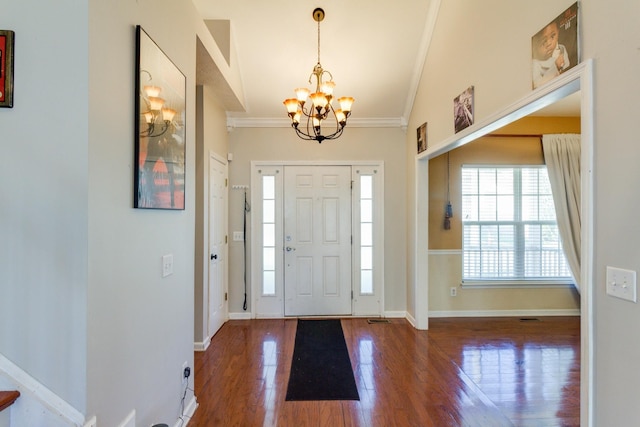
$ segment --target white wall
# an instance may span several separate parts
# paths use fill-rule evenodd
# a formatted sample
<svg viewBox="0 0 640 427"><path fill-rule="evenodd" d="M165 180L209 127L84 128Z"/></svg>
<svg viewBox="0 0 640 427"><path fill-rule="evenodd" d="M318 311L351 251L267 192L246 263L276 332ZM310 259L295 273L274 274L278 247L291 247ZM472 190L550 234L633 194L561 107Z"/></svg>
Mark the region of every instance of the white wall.
<svg viewBox="0 0 640 427"><path fill-rule="evenodd" d="M55 2L0 0L0 28L15 30L15 86L14 109L0 109L0 142L3 152L3 166L0 170L0 309L0 353L82 412L86 406L86 313L88 193L87 189L88 157L87 91L88 79L87 3L73 0L61 0Z"/></svg>
<svg viewBox="0 0 640 427"><path fill-rule="evenodd" d="M640 150L637 125L640 108L636 100L640 97L640 27L637 20L640 15L640 2L634 1L615 0L608 2L587 1L583 5L583 29L584 51L587 56L595 59L595 191L596 195L595 276L595 353L596 426L623 426L640 425L637 394L640 387L640 370L637 365L640 355L640 329L634 326L640 324L640 306L605 295L605 270L607 265L640 271L640 224L637 219L640 208L640 194L637 190L637 184L640 180Z"/></svg>
<svg viewBox="0 0 640 427"><path fill-rule="evenodd" d="M184 361L193 368L194 304L195 192L196 34L202 39L212 39L190 0L148 0L107 2L96 0L90 2L89 109L89 273L88 296L88 394L87 414L96 415L99 425L117 425L134 409L138 426L164 422L172 425L178 418L182 394L181 375ZM134 61L135 43L134 28L139 23L186 76L186 210L178 211L133 209ZM173 253L173 276L161 277L161 256ZM190 391L187 395L187 405L192 395Z"/></svg>
<svg viewBox="0 0 640 427"><path fill-rule="evenodd" d="M382 160L385 166L385 199L384 203L385 215L385 311L406 311L405 239L406 197L404 186L406 181L403 145L405 134L401 129L377 128L373 129L347 128L340 139L333 141L326 141L321 144L311 141L303 141L297 137L292 129L288 128L236 128L230 134L229 151L234 153L229 172L230 185L250 185L250 161L255 160L292 161L335 160L345 161ZM244 298L242 257L243 251L242 242L230 242L229 252L230 264L230 299L229 310L233 313L243 313L242 305ZM231 190L229 198L229 232L242 230L242 211L244 192ZM247 310L251 311L251 284L248 282L249 306Z"/></svg>
<svg viewBox="0 0 640 427"><path fill-rule="evenodd" d="M640 181L640 170L637 166L640 154L636 129L633 125L640 111L635 99L640 95L640 53L640 26L636 25L640 12L640 3L633 1L598 2L585 0L580 3L582 58L594 58L595 138L595 271L593 295L595 302L594 320L595 324L595 406L595 426L632 426L640 423L636 406L640 375L636 362L640 359L640 332L632 326L640 323L640 309L638 305L609 297L605 293L605 266L611 265L640 271L640 227L637 220L637 212L640 208L640 195L629 185ZM533 2L514 2L506 0L478 1L442 1L435 33L408 128L414 129L425 121L429 122L429 142L437 145L453 134L452 99L472 83L476 91L476 122L502 110L530 92L530 36L574 2L549 0ZM409 194L413 194L415 140L408 131L407 148ZM416 265L413 260L407 269L410 273ZM409 237L414 234L410 225Z"/></svg>
<svg viewBox="0 0 640 427"><path fill-rule="evenodd" d="M219 66L217 71L226 82L225 99L242 99L238 70L228 66L190 0L138 0L134 1L62 0L54 2L0 0L1 28L16 30L15 69L15 108L0 110L1 140L6 160L1 172L0 207L0 353L84 415L96 415L100 426L118 425L135 411L138 426L159 422L176 423L182 395L181 374L184 361L193 368L195 207L195 113L196 35ZM187 124L186 207L185 211L133 210L134 98L135 25L140 23L187 77ZM174 257L174 274L162 280L160 256L171 253ZM226 134L223 118L207 125L207 134Z"/></svg>

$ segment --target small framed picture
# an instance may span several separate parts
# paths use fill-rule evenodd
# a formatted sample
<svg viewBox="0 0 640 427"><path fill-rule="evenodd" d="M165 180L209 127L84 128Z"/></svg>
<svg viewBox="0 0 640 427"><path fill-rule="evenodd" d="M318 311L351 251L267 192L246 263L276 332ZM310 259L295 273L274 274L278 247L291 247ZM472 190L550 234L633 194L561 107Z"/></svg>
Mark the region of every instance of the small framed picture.
<svg viewBox="0 0 640 427"><path fill-rule="evenodd" d="M427 149L427 124L426 122L417 128L417 153L421 153Z"/></svg>
<svg viewBox="0 0 640 427"><path fill-rule="evenodd" d="M13 108L13 82L14 36L14 32L9 30L0 30L0 107Z"/></svg>
<svg viewBox="0 0 640 427"><path fill-rule="evenodd" d="M547 24L532 37L531 44L532 70L532 88L535 89L577 65L580 61L578 35L578 3L576 2L553 20Z"/></svg>
<svg viewBox="0 0 640 427"><path fill-rule="evenodd" d="M455 133L456 133L470 126L474 123L474 87L471 86L454 99L454 121Z"/></svg>

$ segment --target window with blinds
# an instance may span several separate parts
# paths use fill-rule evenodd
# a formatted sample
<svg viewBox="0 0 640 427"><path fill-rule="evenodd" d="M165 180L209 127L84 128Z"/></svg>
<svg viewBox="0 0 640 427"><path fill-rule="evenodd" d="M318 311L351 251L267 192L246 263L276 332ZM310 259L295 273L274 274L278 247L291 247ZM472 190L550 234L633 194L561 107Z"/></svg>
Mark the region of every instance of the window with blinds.
<svg viewBox="0 0 640 427"><path fill-rule="evenodd" d="M550 284L571 282L571 274L562 250L548 175L545 166L465 166L462 170L463 283L470 284L487 282L522 283L538 283Z"/></svg>

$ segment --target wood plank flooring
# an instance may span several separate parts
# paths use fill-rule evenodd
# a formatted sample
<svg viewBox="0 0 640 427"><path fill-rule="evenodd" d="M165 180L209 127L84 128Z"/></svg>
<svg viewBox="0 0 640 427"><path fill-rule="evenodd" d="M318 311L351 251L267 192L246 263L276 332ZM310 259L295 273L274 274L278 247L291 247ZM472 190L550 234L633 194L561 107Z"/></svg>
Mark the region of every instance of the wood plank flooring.
<svg viewBox="0 0 640 427"><path fill-rule="evenodd" d="M480 426L579 426L580 321L578 317L542 317L538 319L494 318L431 319L429 331L417 331L404 319L393 319L387 324L369 324L366 319L341 319L361 401L286 402L285 398L295 336L296 319L228 321L213 338L207 351L195 353L195 393L200 404L188 426L433 426L437 427Z"/></svg>

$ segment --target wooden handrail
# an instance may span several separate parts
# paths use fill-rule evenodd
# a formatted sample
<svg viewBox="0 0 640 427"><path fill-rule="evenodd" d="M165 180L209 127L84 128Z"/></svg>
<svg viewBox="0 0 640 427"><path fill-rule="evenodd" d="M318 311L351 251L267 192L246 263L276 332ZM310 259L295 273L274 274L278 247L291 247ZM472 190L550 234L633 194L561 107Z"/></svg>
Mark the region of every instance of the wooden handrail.
<svg viewBox="0 0 640 427"><path fill-rule="evenodd" d="M20 395L21 394L17 391L13 390L14 391L0 391L0 412L12 405L15 401Z"/></svg>

